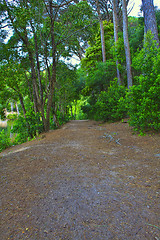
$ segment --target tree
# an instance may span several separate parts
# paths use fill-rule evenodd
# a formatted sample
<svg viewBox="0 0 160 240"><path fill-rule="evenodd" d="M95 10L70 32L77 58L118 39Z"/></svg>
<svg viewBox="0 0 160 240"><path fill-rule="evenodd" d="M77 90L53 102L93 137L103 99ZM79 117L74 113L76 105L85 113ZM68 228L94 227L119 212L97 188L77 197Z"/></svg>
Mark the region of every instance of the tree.
<svg viewBox="0 0 160 240"><path fill-rule="evenodd" d="M106 20L108 21L111 20L111 10L110 12L109 7L110 5L109 0L105 1L101 0L90 0L88 1L89 3L92 7L96 13L100 26L101 40L102 56L103 62L107 61L106 60L106 57L105 42L104 30L103 21Z"/></svg>
<svg viewBox="0 0 160 240"><path fill-rule="evenodd" d="M145 34L150 30L154 36L154 38L156 41L159 47L160 45L160 44L158 36L158 32L156 19L154 7L153 2L153 0L142 0L142 7L144 15L145 32Z"/></svg>
<svg viewBox="0 0 160 240"><path fill-rule="evenodd" d="M153 40L153 35L150 31L146 34L146 38L144 43L144 47L139 51L137 53L133 59L133 67L138 70L140 76L136 76L137 84L132 87L129 93L129 108L130 123L137 131L141 132L145 132L149 130L153 130L160 131L160 73L160 48L157 48L155 42L157 41Z"/></svg>
<svg viewBox="0 0 160 240"><path fill-rule="evenodd" d="M102 54L103 62L107 61L106 60L106 56L105 45L104 30L102 18L100 11L99 1L97 0L96 3L97 7L97 11L100 25L101 37L101 42L102 50Z"/></svg>
<svg viewBox="0 0 160 240"><path fill-rule="evenodd" d="M128 90L132 85L132 81L131 64L131 59L129 43L128 34L128 24L127 11L126 0L122 0L122 4L123 20L123 33L124 45L126 58L126 62L127 76L127 82Z"/></svg>
<svg viewBox="0 0 160 240"><path fill-rule="evenodd" d="M20 63L24 62L23 66L27 81L30 91L31 99L33 99L34 107L34 111L40 113L43 121L43 126L45 131L49 130L51 114L57 114L53 106L55 106L55 100L54 96L56 92L55 88L56 84L57 66L58 62L61 57L70 57L75 49L79 50L80 44L84 38L80 38L80 32L85 32L88 26L93 25L93 19L90 18L91 14L91 10L86 2L77 3L74 1L60 1L56 2L51 0L38 0L37 2L33 0L12 1L2 0L3 12L3 23L9 23L9 27L13 29L13 35L16 40L13 47L18 49L17 52L16 60ZM67 13L72 13L72 18L67 17ZM75 48L71 45L71 41L75 43ZM86 22L89 23L85 26Z"/></svg>
<svg viewBox="0 0 160 240"><path fill-rule="evenodd" d="M113 15L114 31L115 46L115 48L118 42L118 23L117 8L117 0L112 0L113 11ZM118 84L121 85L122 85L120 74L120 72L118 68L119 63L117 59L116 62L117 70L117 74Z"/></svg>
<svg viewBox="0 0 160 240"><path fill-rule="evenodd" d="M96 62L100 62L103 61L102 56L101 40L100 31L98 30L93 39L92 42L89 42L89 46L90 45L86 50L85 56L82 60L81 63L82 63L82 67L88 71L93 70L93 69L96 64ZM104 31L105 42L106 60L108 60L111 56L110 50L111 48L111 40L113 36L113 23L105 21L103 21Z"/></svg>
<svg viewBox="0 0 160 240"><path fill-rule="evenodd" d="M144 21L143 17L138 17L140 18L135 17L131 17L131 15L128 19L128 29L129 41L130 45L131 53L135 54L136 53L138 49L142 49L143 48L144 32Z"/></svg>
<svg viewBox="0 0 160 240"><path fill-rule="evenodd" d="M79 99L80 95L80 91L77 91L78 85L79 84L78 79L76 73L76 68L73 68L68 66L63 62L59 62L57 66L57 73L56 92L55 96L56 100L56 109L62 113L63 117L64 117L65 114L68 115L68 108L71 106L75 99Z"/></svg>
<svg viewBox="0 0 160 240"><path fill-rule="evenodd" d="M17 100L15 101L19 100L21 105L24 116L24 118L26 114L26 110L24 102L24 97L27 95L28 91L26 87L25 75L24 74L23 68L21 68L20 64L12 62L11 62L1 65L0 70L0 77L1 75L0 81L2 86L4 84L3 90L1 92L2 95L6 102L8 100L6 99ZM5 92L5 96L3 96L4 94Z"/></svg>

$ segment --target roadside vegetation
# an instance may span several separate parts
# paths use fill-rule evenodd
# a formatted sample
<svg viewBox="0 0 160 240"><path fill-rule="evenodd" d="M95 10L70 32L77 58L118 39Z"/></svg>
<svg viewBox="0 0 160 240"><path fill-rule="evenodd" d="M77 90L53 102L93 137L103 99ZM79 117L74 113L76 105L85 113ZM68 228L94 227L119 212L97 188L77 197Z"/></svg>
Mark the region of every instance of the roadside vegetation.
<svg viewBox="0 0 160 240"><path fill-rule="evenodd" d="M159 46L160 28L160 9L153 8L152 14L156 17L155 25L156 33L150 28L148 19L125 16L125 11L127 7L124 3L119 5L117 14L114 10L115 1L104 6L104 1L81 1L77 3L71 1L54 4L49 4L45 1L40 0L38 5L33 1L8 2L4 1L0 2L2 19L0 23L1 29L0 58L0 118L5 119L4 109L19 113L6 117L14 122L12 132L17 134L12 142L3 129L0 133L0 151L12 145L19 144L35 138L41 133L57 128L68 121L74 119L91 119L103 121L122 121L125 117L136 132L142 135L148 132L160 132L160 50ZM126 40L128 34L129 45L126 53ZM78 59L77 64L69 62L74 58ZM148 28L144 35L144 21ZM129 23L125 26L125 17ZM144 5L143 11L148 11ZM119 24L117 26L116 16ZM12 34L8 35L10 30Z"/></svg>

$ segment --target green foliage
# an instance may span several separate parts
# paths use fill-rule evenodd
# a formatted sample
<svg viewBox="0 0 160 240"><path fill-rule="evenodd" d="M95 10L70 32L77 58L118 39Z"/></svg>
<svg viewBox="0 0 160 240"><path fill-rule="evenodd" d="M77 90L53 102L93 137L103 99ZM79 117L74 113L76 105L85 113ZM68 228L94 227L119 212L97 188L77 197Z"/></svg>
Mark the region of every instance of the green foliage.
<svg viewBox="0 0 160 240"><path fill-rule="evenodd" d="M117 84L116 80L115 80L113 81L112 81L107 91L103 91L100 93L96 102L92 102L90 97L88 104L87 104L82 107L83 112L87 114L88 116L88 118L93 118L96 120L111 121L115 121L119 120L123 118L127 115L127 111L125 99L126 92L126 88Z"/></svg>
<svg viewBox="0 0 160 240"><path fill-rule="evenodd" d="M110 83L110 81L116 77L116 67L115 62L111 61L107 61L104 63L100 62L96 64L94 71L90 71L86 79L86 86L88 86L93 91L97 93L99 93L102 91L107 90L108 87Z"/></svg>
<svg viewBox="0 0 160 240"><path fill-rule="evenodd" d="M6 134L5 130L2 130L0 133L0 152L10 146L11 146L9 134Z"/></svg>
<svg viewBox="0 0 160 240"><path fill-rule="evenodd" d="M13 133L17 133L17 135L15 139L15 144L19 144L31 139L35 136L39 134L44 130L41 118L40 113L35 113L32 111L30 111L26 113L26 118L20 115L16 121L14 123L12 131Z"/></svg>
<svg viewBox="0 0 160 240"><path fill-rule="evenodd" d="M96 65L97 62L101 62L102 60L102 49L101 44L100 29L99 31L95 37L94 43L89 42L90 45L91 46L86 49L85 58L84 58L81 60L82 68L86 70L87 70L88 73L91 69L92 71ZM110 52L111 44L111 40L113 36L113 23L105 21L103 22L104 26L105 40L105 45L106 57L108 60L111 56Z"/></svg>
<svg viewBox="0 0 160 240"><path fill-rule="evenodd" d="M131 88L127 98L128 98L129 107L130 125L134 127L134 129L140 132L143 132L151 130L160 131L160 66L160 49L157 49L155 41L152 41L153 37L150 32L146 36L144 47L136 56L133 61L134 67L138 69L141 74L137 78L138 84Z"/></svg>
<svg viewBox="0 0 160 240"><path fill-rule="evenodd" d="M21 96L21 98L25 97L28 92L28 90L26 86L24 74L24 70L21 65L17 62L10 61L10 62L4 64L0 66L0 85L3 87L0 87L0 104L2 103L2 108L7 108L7 104L9 101L18 101L20 96ZM0 110L1 110L1 106L0 105Z"/></svg>
<svg viewBox="0 0 160 240"><path fill-rule="evenodd" d="M110 50L111 53L113 58L112 60L110 58L110 61L113 61L116 63L117 59L118 61L118 67L120 74L122 82L124 82L125 86L127 86L127 81L126 62L125 55L124 44L123 35L121 31L119 34L118 40L115 45L115 43L114 41ZM116 75L116 71L115 69L115 73ZM114 79L113 77L112 79Z"/></svg>
<svg viewBox="0 0 160 240"><path fill-rule="evenodd" d="M130 45L131 51L134 54L137 50L138 49L142 49L143 45L144 33L144 19L142 17L136 18L138 17L129 17L128 20L129 27L128 28L128 32Z"/></svg>
<svg viewBox="0 0 160 240"><path fill-rule="evenodd" d="M94 117L94 110L93 106L89 103L89 100L88 103L84 105L81 106L82 111L88 120L89 119L93 119Z"/></svg>
<svg viewBox="0 0 160 240"><path fill-rule="evenodd" d="M69 114L63 114L62 112L58 111L56 115L58 122L60 126L64 124L70 120L70 118Z"/></svg>
<svg viewBox="0 0 160 240"><path fill-rule="evenodd" d="M121 86L118 85L117 82L113 81L110 85L107 92L101 92L101 94L99 96L94 108L95 110L95 119L97 120L110 121L116 121L126 117L127 113L125 98L126 91L125 87Z"/></svg>
<svg viewBox="0 0 160 240"><path fill-rule="evenodd" d="M80 94L82 89L84 85L84 82L83 77L78 77L79 73L80 74L79 72L77 76L76 69L70 66L68 66L64 63L63 62L59 62L57 68L57 79L55 93L56 106L56 110L57 122L59 119L59 125L67 121L65 119L67 115L67 120L68 118L68 107L75 101L73 100L77 100L80 98ZM62 116L65 116L64 118L64 120ZM61 115L60 113L61 111Z"/></svg>
<svg viewBox="0 0 160 240"><path fill-rule="evenodd" d="M8 120L16 120L18 118L18 114L14 113L15 114L8 114L7 117Z"/></svg>
<svg viewBox="0 0 160 240"><path fill-rule="evenodd" d="M149 77L152 72L153 72L154 64L153 64L155 57L158 53L158 49L156 43L157 42L153 40L153 36L151 32L149 30L148 32L145 36L145 43L143 48L135 54L135 56L132 61L132 64L133 68L139 72L139 74L142 74Z"/></svg>
<svg viewBox="0 0 160 240"><path fill-rule="evenodd" d="M2 5L3 17L1 23L3 25L9 26L8 32L13 28L13 34L6 43L0 43L0 48L1 52L0 57L1 62L0 69L0 115L3 115L3 110L7 105L9 101L16 102L21 105L20 112L27 113L25 118L20 116L15 125L14 130L17 134L16 141L20 143L32 138L44 130L44 127L49 130L49 119L53 129L56 127L54 121L48 118L54 113L57 118L56 120L60 125L69 120L69 109L73 106L77 107L76 102L81 98L81 94L86 97L88 101L87 105L83 106L84 111L92 118L106 120L117 120L126 114L125 101L125 90L113 83L109 84L116 77L116 67L115 63L118 59L121 78L126 84L126 67L122 33L119 33L119 38L118 43L114 46L113 31L113 23L104 21L105 43L107 62L102 64L102 56L100 30L96 15L91 6L87 1L74 2L69 4L64 4L58 3L46 7L45 1L40 0L37 5L36 1L24 1L3 1ZM132 88L128 98L130 113L132 117L143 109L147 109L148 105L154 102L154 108L150 108L150 112L158 112L157 108L159 99L158 91L159 77L158 57L155 61L155 56L158 56L158 49L153 46L147 35L145 48L138 52L133 61L134 75L138 74L134 82L139 85ZM129 35L132 51L132 55L143 46L143 18L135 18L131 17L129 20ZM87 47L85 58L82 61L82 67L77 73L74 67L64 64L60 59L68 60L74 55L81 59L84 53ZM30 104L34 102L34 107L39 113L30 112ZM72 111L72 115L78 115L79 108L77 112ZM2 31L2 38L5 39L6 33ZM143 104L139 103L137 98L142 99ZM157 21L159 21L159 13L157 10ZM80 117L86 116L81 112ZM87 49L88 44L91 46Z"/></svg>
<svg viewBox="0 0 160 240"><path fill-rule="evenodd" d="M79 3L71 5L68 8L66 12L65 10L61 16L61 20L60 25L58 20L58 23L59 27L58 32L63 33L61 36L65 41L66 46L65 49L64 53L67 54L67 50L70 55L75 54L78 56L82 54L81 51L84 47L85 50L88 41L92 41L92 37L95 32L96 30L97 32L97 21L94 15L93 11L91 7L87 2L88 1L80 1ZM61 50L64 45L64 44L60 46ZM68 39L68 32L70 36ZM66 38L67 36L67 41L65 40ZM57 33L57 28L56 31Z"/></svg>
<svg viewBox="0 0 160 240"><path fill-rule="evenodd" d="M160 38L160 9L155 9L156 18L157 22L158 32L159 40Z"/></svg>
<svg viewBox="0 0 160 240"><path fill-rule="evenodd" d="M133 126L136 131L145 132L145 131L154 130L159 131L160 129L160 78L160 74L155 81L152 81L152 79L146 79L148 78L141 75L139 78L139 85L136 86L136 85L132 87L130 92L128 96L129 106L129 114L130 118L129 122L131 126ZM152 86L149 86L151 82L152 82Z"/></svg>

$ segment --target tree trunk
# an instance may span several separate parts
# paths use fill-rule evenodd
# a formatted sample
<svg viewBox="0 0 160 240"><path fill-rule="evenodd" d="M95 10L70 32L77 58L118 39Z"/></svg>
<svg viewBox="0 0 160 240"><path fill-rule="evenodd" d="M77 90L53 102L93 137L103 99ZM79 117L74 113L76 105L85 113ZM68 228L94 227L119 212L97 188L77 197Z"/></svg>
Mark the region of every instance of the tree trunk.
<svg viewBox="0 0 160 240"><path fill-rule="evenodd" d="M160 45L160 44L158 36L158 32L156 19L155 14L153 2L153 0L142 0L142 5L144 17L145 31L145 35L150 29L151 31L154 36L154 40L156 40L159 47Z"/></svg>
<svg viewBox="0 0 160 240"><path fill-rule="evenodd" d="M126 62L127 76L127 83L128 89L133 85L132 82L131 64L131 59L129 43L128 34L128 22L127 13L126 0L122 0L122 4L123 20L123 33L124 45L126 58Z"/></svg>
<svg viewBox="0 0 160 240"><path fill-rule="evenodd" d="M101 36L102 52L103 63L104 62L106 62L106 58L105 47L104 31L103 22L104 21L100 20L100 24Z"/></svg>
<svg viewBox="0 0 160 240"><path fill-rule="evenodd" d="M75 100L75 109L74 116L74 120L76 120L76 116L77 108L77 100Z"/></svg>
<svg viewBox="0 0 160 240"><path fill-rule="evenodd" d="M19 98L20 102L23 112L24 118L26 118L26 111L23 100L23 96L20 94L19 93Z"/></svg>
<svg viewBox="0 0 160 240"><path fill-rule="evenodd" d="M11 112L13 115L13 102L10 103L11 107Z"/></svg>
<svg viewBox="0 0 160 240"><path fill-rule="evenodd" d="M34 26L33 25L31 20L30 22L34 36L35 50L36 59L37 69L37 73L39 85L40 94L41 108L43 108L43 95L42 84L41 80L40 67L39 57L38 46L38 42L37 37Z"/></svg>
<svg viewBox="0 0 160 240"><path fill-rule="evenodd" d="M100 11L99 4L99 0L96 1L97 7L97 11L99 19L100 27L101 34L101 38L102 52L102 56L103 62L106 62L106 57L105 46L104 31L103 23Z"/></svg>
<svg viewBox="0 0 160 240"><path fill-rule="evenodd" d="M70 105L71 113L71 119L73 116L72 105Z"/></svg>
<svg viewBox="0 0 160 240"><path fill-rule="evenodd" d="M117 47L116 44L117 46L118 38L118 23L117 8L116 10L117 6L117 2L116 0L112 0L113 8L113 15L114 31L115 47ZM120 76L120 72L118 68L118 64L119 64L118 60L116 60L117 72L117 77L119 86L120 85L122 85L121 77Z"/></svg>
<svg viewBox="0 0 160 240"><path fill-rule="evenodd" d="M46 115L45 127L45 131L49 131L50 125L50 113L52 105L52 103L54 92L54 87L56 80L56 48L54 34L54 18L53 13L52 0L50 0L49 3L49 8L51 25L50 26L51 34L51 38L52 54L52 76L50 78L49 94L48 99Z"/></svg>
<svg viewBox="0 0 160 240"><path fill-rule="evenodd" d="M19 113L20 115L18 106L17 102L15 104L17 113L19 116Z"/></svg>

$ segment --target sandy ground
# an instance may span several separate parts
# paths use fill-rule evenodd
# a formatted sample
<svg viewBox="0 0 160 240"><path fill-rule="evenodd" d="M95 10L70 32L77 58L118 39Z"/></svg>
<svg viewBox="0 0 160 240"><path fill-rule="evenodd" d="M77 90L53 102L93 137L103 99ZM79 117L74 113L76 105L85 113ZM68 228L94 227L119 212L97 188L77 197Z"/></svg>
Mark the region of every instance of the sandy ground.
<svg viewBox="0 0 160 240"><path fill-rule="evenodd" d="M160 240L160 201L159 187L160 179L158 179L160 167L160 137L158 134L143 136L133 135L132 130L127 123L119 123L102 124L92 121L71 121L65 125L60 129L43 134L36 140L17 146L7 149L0 154L1 166L1 224L0 239L5 240L10 239L14 240L23 239L40 240L47 239L59 240L63 239L72 240L133 240L137 239L142 240Z"/></svg>

